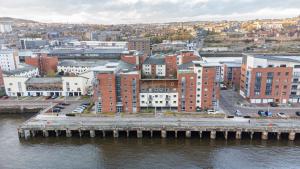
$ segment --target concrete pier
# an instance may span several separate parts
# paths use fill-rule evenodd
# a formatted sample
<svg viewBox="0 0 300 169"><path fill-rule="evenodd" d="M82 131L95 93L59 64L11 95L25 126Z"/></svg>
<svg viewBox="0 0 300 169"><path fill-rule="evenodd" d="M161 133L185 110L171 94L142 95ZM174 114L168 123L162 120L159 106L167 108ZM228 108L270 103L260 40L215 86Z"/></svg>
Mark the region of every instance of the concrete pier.
<svg viewBox="0 0 300 169"><path fill-rule="evenodd" d="M202 136L202 131L199 131L199 137L201 140Z"/></svg>
<svg viewBox="0 0 300 169"><path fill-rule="evenodd" d="M290 141L294 141L295 139L296 133L294 132L290 132L288 138Z"/></svg>
<svg viewBox="0 0 300 169"><path fill-rule="evenodd" d="M267 131L263 131L261 134L261 139L264 140L268 140L268 132Z"/></svg>
<svg viewBox="0 0 300 169"><path fill-rule="evenodd" d="M254 132L250 132L250 138L252 141L254 133Z"/></svg>
<svg viewBox="0 0 300 169"><path fill-rule="evenodd" d="M95 130L90 130L90 137L93 138L95 137Z"/></svg>
<svg viewBox="0 0 300 169"><path fill-rule="evenodd" d="M66 130L66 137L72 137L72 131L70 130Z"/></svg>
<svg viewBox="0 0 300 169"><path fill-rule="evenodd" d="M96 137L96 132L101 133L104 138L110 133L109 135L116 138L122 136L121 131L126 132L125 136L129 137L132 132L136 132L138 138L143 138L143 131L149 133L152 139L154 133L160 134L161 138L167 138L169 134L175 135L175 138L179 137L179 132L184 134L186 138L192 138L195 132L199 133L199 138L208 137L215 140L219 135L228 140L230 133L234 133L236 139L242 139L243 134L250 135L251 140L255 136L260 134L262 140L268 140L268 133L277 133L277 139L281 139L282 134L289 135L288 139L292 141L296 139L296 135L300 132L300 122L297 120L280 120L276 119L272 121L273 126L269 126L271 120L257 119L253 119L249 125L248 121L227 119L187 118L162 118L164 119L156 118L101 118L79 117L65 118L56 117L50 118L51 122L47 121L47 117L41 117L26 121L24 124L19 127L17 131L20 138L24 138L28 136L34 137L37 135L41 135L49 138L54 131L56 136L58 136L62 133L67 133L63 136L71 137L78 132L80 137L84 137L84 131L89 132L91 138Z"/></svg>
<svg viewBox="0 0 300 169"><path fill-rule="evenodd" d="M280 140L281 136L281 133L279 132L277 132L277 140Z"/></svg>
<svg viewBox="0 0 300 169"><path fill-rule="evenodd" d="M43 136L45 137L49 137L49 132L47 130L43 130Z"/></svg>
<svg viewBox="0 0 300 169"><path fill-rule="evenodd" d="M118 138L119 137L119 133L118 130L113 130L113 136L114 138Z"/></svg>
<svg viewBox="0 0 300 169"><path fill-rule="evenodd" d="M228 131L225 131L224 134L225 141L226 140L228 139Z"/></svg>
<svg viewBox="0 0 300 169"><path fill-rule="evenodd" d="M60 132L59 130L55 130L55 134L57 138L58 136L59 138Z"/></svg>
<svg viewBox="0 0 300 169"><path fill-rule="evenodd" d="M242 137L242 132L240 131L236 131L236 139L240 140Z"/></svg>
<svg viewBox="0 0 300 169"><path fill-rule="evenodd" d="M216 139L216 131L211 131L210 134L210 139Z"/></svg>
<svg viewBox="0 0 300 169"><path fill-rule="evenodd" d="M137 130L137 138L142 138L143 136L143 134L141 130Z"/></svg>
<svg viewBox="0 0 300 169"><path fill-rule="evenodd" d="M186 138L191 138L191 131L186 131L185 134Z"/></svg>
<svg viewBox="0 0 300 169"><path fill-rule="evenodd" d="M36 131L35 130L31 130L30 133L32 137L35 137L36 133Z"/></svg>
<svg viewBox="0 0 300 169"><path fill-rule="evenodd" d="M161 130L161 138L166 138L167 137L167 133L166 130Z"/></svg>
<svg viewBox="0 0 300 169"><path fill-rule="evenodd" d="M21 138L25 138L25 131L22 129L18 129L18 136Z"/></svg>

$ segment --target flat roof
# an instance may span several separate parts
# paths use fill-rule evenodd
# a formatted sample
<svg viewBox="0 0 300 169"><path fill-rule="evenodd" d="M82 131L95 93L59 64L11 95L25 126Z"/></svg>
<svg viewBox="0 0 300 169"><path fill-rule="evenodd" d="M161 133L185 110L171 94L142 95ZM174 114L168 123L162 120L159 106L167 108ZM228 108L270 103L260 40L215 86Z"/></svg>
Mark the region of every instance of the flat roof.
<svg viewBox="0 0 300 169"><path fill-rule="evenodd" d="M7 71L3 71L3 74L8 75L15 75L29 71L36 69L38 68L30 65L24 64L19 64L23 67L18 68L14 70Z"/></svg>
<svg viewBox="0 0 300 169"><path fill-rule="evenodd" d="M49 84L58 83L62 83L62 78L60 77L53 77L37 78L34 77L29 79L24 83L29 84Z"/></svg>
<svg viewBox="0 0 300 169"><path fill-rule="evenodd" d="M294 62L300 63L300 56L278 56L262 55L255 55L252 57L257 58L271 60L279 61Z"/></svg>

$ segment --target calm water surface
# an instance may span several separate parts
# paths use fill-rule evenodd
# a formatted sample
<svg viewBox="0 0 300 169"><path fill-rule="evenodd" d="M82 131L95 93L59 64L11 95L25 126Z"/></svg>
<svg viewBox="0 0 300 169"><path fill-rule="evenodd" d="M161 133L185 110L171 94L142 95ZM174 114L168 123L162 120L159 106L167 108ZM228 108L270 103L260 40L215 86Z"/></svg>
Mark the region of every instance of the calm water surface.
<svg viewBox="0 0 300 169"><path fill-rule="evenodd" d="M39 137L28 140L19 140L16 129L20 124L28 118L20 115L0 115L0 169L92 169L96 168L113 169L121 168L132 169L153 169L161 168L168 169L185 168L218 168L222 169L263 168L271 168L296 169L300 168L300 141L290 142L285 139L280 141L272 140L267 141L255 140L251 141L247 139L239 141L218 139L214 141L207 139L200 140L196 138L188 139L175 139L169 138L164 140L157 138L151 139L121 138L117 139L109 138L97 138L91 139L87 137L83 138L71 138L57 137L43 138Z"/></svg>

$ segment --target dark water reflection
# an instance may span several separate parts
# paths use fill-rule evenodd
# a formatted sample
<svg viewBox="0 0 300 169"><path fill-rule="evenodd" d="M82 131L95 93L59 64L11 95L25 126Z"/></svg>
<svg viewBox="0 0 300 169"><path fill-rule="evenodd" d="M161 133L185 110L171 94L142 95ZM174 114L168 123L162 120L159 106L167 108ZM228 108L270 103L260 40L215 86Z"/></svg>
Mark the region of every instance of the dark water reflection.
<svg viewBox="0 0 300 169"><path fill-rule="evenodd" d="M0 115L0 169L66 169L70 168L75 169L112 168L126 168L130 169L141 168L224 168L232 169L251 168L300 168L300 141L290 142L285 139L280 141L274 140L263 141L259 140L230 140L226 141L221 138L213 141L206 139L190 138L192 139L171 139L173 138L163 139L158 138L152 139L146 138L142 139L130 138L121 138L117 139L109 138L66 138L62 137L58 138L54 137L45 138L39 137L28 140L19 140L17 136L16 128L29 117L24 117L8 115Z"/></svg>

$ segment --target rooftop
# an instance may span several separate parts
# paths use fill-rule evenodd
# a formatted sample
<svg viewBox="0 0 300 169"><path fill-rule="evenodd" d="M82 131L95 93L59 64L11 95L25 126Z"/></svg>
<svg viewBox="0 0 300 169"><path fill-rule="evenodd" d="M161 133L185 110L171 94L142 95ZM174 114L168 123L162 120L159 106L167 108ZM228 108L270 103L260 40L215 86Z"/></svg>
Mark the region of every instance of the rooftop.
<svg viewBox="0 0 300 169"><path fill-rule="evenodd" d="M262 55L256 55L254 56L255 58L264 59L278 61L294 62L296 62L300 63L300 56L278 56Z"/></svg>
<svg viewBox="0 0 300 169"><path fill-rule="evenodd" d="M154 56L148 57L144 62L144 64L148 64L161 65L165 64L165 58L161 57L157 57L155 54Z"/></svg>
<svg viewBox="0 0 300 169"><path fill-rule="evenodd" d="M39 69L35 67L30 65L24 64L19 64L22 66L14 70L8 71L3 71L3 75L4 74L9 76L16 75L30 71L34 70L35 69Z"/></svg>
<svg viewBox="0 0 300 169"><path fill-rule="evenodd" d="M84 61L68 60L64 60L62 61L57 65L60 66L66 66L81 67L91 67L102 66L108 63L109 62L113 61L111 60L105 60L89 61Z"/></svg>
<svg viewBox="0 0 300 169"><path fill-rule="evenodd" d="M62 78L58 77L47 77L45 78L31 78L26 81L26 84L48 84L52 83L50 84L57 83L62 83Z"/></svg>

